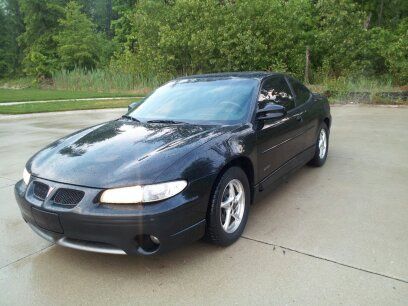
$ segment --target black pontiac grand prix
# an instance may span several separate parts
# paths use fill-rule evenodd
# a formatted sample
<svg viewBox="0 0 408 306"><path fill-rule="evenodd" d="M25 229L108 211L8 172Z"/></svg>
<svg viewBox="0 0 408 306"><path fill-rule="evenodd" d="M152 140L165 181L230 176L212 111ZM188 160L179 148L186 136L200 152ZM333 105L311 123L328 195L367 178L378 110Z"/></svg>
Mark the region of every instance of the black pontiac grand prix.
<svg viewBox="0 0 408 306"><path fill-rule="evenodd" d="M157 89L137 105L130 105L128 113L120 118L79 131L56 141L33 156L26 165L22 180L15 185L15 195L24 219L37 234L59 245L82 250L115 254L155 254L204 237L211 242L225 247L239 238L247 222L250 204L275 186L290 173L306 164L322 167L327 157L331 116L327 99L311 92L297 80L283 74L263 72L248 72L190 76L176 79Z"/></svg>

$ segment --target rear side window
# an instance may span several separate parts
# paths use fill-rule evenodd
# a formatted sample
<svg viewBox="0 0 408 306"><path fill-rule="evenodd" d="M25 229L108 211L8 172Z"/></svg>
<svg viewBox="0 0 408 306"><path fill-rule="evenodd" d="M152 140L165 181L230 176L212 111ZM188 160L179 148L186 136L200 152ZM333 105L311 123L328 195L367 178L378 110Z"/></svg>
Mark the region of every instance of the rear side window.
<svg viewBox="0 0 408 306"><path fill-rule="evenodd" d="M284 77L279 76L275 76L268 79L263 83L258 101L261 102L265 101L266 102L270 102L284 106L288 110L289 110L295 107L294 99L291 91Z"/></svg>
<svg viewBox="0 0 408 306"><path fill-rule="evenodd" d="M309 90L302 84L298 81L291 78L289 80L292 87L294 91L296 98L295 96L296 105L298 106L308 101L310 97L311 94Z"/></svg>

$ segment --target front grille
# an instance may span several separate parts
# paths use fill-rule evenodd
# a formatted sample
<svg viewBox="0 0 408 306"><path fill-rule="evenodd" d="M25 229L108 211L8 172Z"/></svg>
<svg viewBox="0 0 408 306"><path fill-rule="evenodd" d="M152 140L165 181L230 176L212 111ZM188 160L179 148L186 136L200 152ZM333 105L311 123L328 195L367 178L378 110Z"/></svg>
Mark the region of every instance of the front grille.
<svg viewBox="0 0 408 306"><path fill-rule="evenodd" d="M49 190L49 186L45 184L40 182L34 181L33 184L33 190L34 196L40 200L45 200Z"/></svg>
<svg viewBox="0 0 408 306"><path fill-rule="evenodd" d="M79 203L82 199L84 195L84 192L82 191L71 189L62 188L58 189L53 199L53 203L60 205L75 205Z"/></svg>

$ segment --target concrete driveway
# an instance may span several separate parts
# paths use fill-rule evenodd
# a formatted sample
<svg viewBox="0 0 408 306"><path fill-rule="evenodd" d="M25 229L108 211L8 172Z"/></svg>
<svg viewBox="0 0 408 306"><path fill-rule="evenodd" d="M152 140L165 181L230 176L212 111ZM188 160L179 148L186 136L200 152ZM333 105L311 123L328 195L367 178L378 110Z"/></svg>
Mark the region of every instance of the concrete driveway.
<svg viewBox="0 0 408 306"><path fill-rule="evenodd" d="M48 143L75 130L117 117L121 114L120 110L72 112L0 118L0 305L31 304L36 305L77 304L250 304L330 304L407 305L408 301L408 108L371 107L367 106L336 106L332 108L333 122L329 155L326 165L318 169L305 167L275 191L253 206L244 235L237 243L227 248L221 248L199 242L167 254L149 258L106 255L81 252L51 245L35 235L22 220L13 195L13 184L21 177L25 162L34 153Z"/></svg>

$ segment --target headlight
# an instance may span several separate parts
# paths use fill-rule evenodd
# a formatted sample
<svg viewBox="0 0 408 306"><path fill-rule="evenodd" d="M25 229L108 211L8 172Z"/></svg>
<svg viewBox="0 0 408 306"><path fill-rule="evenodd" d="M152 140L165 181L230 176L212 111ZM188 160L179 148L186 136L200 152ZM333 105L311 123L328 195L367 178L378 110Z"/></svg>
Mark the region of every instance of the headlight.
<svg viewBox="0 0 408 306"><path fill-rule="evenodd" d="M151 185L139 186L127 187L121 188L109 189L103 192L99 201L103 203L124 204L143 203L158 201L166 199L171 197L181 192L187 186L187 182L183 180L175 181Z"/></svg>
<svg viewBox="0 0 408 306"><path fill-rule="evenodd" d="M28 169L24 168L23 173L23 180L26 185L28 185L30 180L31 175L30 174L27 170Z"/></svg>

